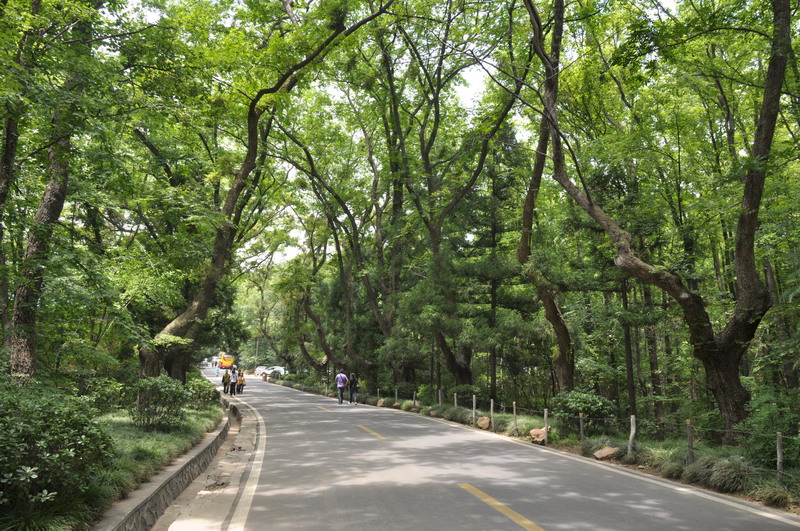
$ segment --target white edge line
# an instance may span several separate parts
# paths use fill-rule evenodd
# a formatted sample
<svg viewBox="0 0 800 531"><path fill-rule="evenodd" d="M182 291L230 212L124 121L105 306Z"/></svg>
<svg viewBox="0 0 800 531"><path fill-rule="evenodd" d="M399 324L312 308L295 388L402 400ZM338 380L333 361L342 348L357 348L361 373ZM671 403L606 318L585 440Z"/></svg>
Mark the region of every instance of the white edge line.
<svg viewBox="0 0 800 531"><path fill-rule="evenodd" d="M249 474L247 483L236 507L228 531L243 531L252 503L261 473L266 445L264 425L263 419L257 410L248 404L239 401L239 403L245 405L253 412L257 422L258 428L258 438L256 441L256 448Z"/></svg>

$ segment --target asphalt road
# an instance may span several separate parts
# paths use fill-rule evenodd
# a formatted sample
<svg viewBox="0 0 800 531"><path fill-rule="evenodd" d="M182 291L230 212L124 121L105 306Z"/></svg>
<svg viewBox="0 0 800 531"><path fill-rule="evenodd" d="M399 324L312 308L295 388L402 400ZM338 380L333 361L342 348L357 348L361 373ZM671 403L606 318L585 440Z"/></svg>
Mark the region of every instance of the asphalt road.
<svg viewBox="0 0 800 531"><path fill-rule="evenodd" d="M258 441L225 526L229 530L295 529L468 530L533 529L558 530L775 530L800 528L800 519L767 508L591 460L516 441L501 436L410 413L361 405L338 405L337 400L308 394L250 378L244 394L238 397L257 419Z"/></svg>

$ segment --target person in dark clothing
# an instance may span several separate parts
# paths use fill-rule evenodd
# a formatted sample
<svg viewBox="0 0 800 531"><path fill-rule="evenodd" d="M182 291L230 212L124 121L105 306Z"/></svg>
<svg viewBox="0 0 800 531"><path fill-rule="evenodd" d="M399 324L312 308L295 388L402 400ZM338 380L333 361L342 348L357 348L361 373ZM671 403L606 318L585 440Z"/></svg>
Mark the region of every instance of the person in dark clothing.
<svg viewBox="0 0 800 531"><path fill-rule="evenodd" d="M231 379L231 375L229 374L228 370L226 370L222 377L223 389L223 394L228 393L228 392L230 385Z"/></svg>
<svg viewBox="0 0 800 531"><path fill-rule="evenodd" d="M349 400L350 404L357 404L358 396L359 382L357 377L355 373L351 373L348 383L349 391Z"/></svg>

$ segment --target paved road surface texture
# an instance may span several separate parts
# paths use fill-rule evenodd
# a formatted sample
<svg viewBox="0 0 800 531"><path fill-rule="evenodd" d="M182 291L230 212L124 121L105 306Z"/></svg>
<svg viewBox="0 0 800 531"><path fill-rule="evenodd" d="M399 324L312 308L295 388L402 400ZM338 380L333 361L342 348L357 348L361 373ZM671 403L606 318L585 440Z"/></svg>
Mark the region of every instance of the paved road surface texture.
<svg viewBox="0 0 800 531"><path fill-rule="evenodd" d="M731 530L754 531L799 529L800 518L727 497L497 435L414 414L362 405L339 405L337 400L309 394L250 378L245 393L238 398L255 419L258 431L255 448L240 483L236 499L227 514L218 514L218 522L208 522L210 528L233 530L329 529L334 530L492 530L515 529L575 530Z"/></svg>

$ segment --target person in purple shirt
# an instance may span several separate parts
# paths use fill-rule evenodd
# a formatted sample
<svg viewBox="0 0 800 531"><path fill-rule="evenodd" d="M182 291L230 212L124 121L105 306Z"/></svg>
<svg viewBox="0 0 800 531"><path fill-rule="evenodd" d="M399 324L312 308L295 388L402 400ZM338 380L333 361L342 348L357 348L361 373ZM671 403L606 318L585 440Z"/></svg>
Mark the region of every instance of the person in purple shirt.
<svg viewBox="0 0 800 531"><path fill-rule="evenodd" d="M343 403L344 391L348 384L349 380L344 371L344 369L340 369L338 374L336 376L336 380L338 397L338 401L340 405Z"/></svg>

